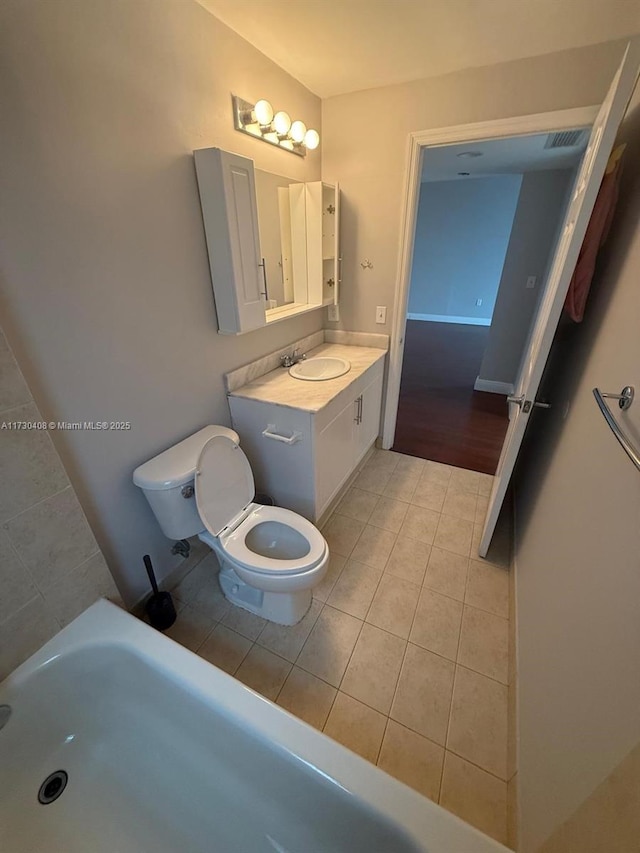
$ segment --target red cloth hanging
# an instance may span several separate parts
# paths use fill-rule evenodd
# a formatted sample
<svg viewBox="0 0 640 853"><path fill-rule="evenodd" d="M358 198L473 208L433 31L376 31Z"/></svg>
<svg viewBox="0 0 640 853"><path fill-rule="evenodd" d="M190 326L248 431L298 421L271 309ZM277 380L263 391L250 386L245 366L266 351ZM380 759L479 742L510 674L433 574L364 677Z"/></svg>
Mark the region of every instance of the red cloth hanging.
<svg viewBox="0 0 640 853"><path fill-rule="evenodd" d="M577 323L582 321L589 292L596 265L597 256L608 235L619 193L619 181L621 170L621 151L617 150L610 159L610 163L615 160L613 167L607 169L601 185L587 229L573 276L565 299L564 308L572 320Z"/></svg>

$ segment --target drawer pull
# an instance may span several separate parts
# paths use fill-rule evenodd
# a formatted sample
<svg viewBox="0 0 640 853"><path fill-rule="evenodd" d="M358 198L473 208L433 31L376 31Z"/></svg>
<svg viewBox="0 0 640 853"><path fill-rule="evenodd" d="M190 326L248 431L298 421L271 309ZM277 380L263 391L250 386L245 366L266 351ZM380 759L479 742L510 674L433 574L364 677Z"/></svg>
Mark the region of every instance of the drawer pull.
<svg viewBox="0 0 640 853"><path fill-rule="evenodd" d="M290 436L281 435L272 431L276 429L275 424L269 424L266 429L261 434L266 438L281 442L290 445L294 444L302 439L303 435L301 432L296 431Z"/></svg>

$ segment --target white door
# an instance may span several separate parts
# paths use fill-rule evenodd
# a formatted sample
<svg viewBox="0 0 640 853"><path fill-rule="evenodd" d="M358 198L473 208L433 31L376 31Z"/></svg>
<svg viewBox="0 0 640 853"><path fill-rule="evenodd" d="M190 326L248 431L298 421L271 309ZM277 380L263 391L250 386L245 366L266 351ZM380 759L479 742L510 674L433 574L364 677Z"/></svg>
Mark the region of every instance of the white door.
<svg viewBox="0 0 640 853"><path fill-rule="evenodd" d="M636 83L640 58L640 39L628 43L624 56L593 126L588 145L575 184L547 282L544 294L523 359L514 397L518 398L518 403L511 403L511 419L501 454L491 495L479 550L481 557L486 555L520 448L560 316L567 291L617 132Z"/></svg>

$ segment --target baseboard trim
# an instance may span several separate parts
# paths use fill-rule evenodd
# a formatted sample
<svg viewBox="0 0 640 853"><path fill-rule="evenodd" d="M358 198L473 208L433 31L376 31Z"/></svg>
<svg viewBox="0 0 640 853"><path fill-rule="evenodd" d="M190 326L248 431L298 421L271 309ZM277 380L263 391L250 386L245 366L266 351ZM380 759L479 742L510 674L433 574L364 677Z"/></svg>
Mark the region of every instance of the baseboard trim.
<svg viewBox="0 0 640 853"><path fill-rule="evenodd" d="M407 319L431 322L484 326L491 326L491 318L484 318L457 316L429 314L411 313L407 313Z"/></svg>
<svg viewBox="0 0 640 853"><path fill-rule="evenodd" d="M500 394L505 395L512 395L514 392L514 386L510 383L484 379L478 376L474 384L474 390Z"/></svg>

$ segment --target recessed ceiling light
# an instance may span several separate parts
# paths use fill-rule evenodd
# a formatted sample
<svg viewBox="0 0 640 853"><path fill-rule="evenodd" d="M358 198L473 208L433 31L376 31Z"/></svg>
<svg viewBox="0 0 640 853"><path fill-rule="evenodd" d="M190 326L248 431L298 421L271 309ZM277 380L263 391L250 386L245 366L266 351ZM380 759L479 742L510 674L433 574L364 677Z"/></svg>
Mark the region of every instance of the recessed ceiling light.
<svg viewBox="0 0 640 853"><path fill-rule="evenodd" d="M467 151L457 154L457 158L472 159L477 158L483 156L483 152L477 151Z"/></svg>

